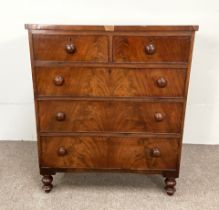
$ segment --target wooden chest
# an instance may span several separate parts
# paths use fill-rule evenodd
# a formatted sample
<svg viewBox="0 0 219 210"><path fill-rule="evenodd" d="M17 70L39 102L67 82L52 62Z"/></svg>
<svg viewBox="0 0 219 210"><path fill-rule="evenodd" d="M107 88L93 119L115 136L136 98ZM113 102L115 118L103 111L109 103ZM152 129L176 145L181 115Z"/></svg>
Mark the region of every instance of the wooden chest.
<svg viewBox="0 0 219 210"><path fill-rule="evenodd" d="M77 26L45 25L29 25L25 25L29 33L29 37L37 126L39 163L44 191L49 192L52 188L52 176L57 172L96 171L107 171L132 172L148 174L162 174L165 178L165 188L168 195L172 195L175 191L176 179L179 175L180 160L185 110L192 56L194 34L199 26Z"/></svg>

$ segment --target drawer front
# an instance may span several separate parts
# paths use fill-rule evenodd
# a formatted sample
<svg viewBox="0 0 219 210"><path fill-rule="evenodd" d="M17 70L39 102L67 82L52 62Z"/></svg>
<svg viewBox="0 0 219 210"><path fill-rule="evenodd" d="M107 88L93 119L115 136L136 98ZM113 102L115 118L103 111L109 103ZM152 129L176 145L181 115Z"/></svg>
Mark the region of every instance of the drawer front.
<svg viewBox="0 0 219 210"><path fill-rule="evenodd" d="M86 137L41 137L41 165L45 167L64 168L97 169L118 169L141 170L153 169L154 170L176 169L178 149L178 139L152 139L128 137Z"/></svg>
<svg viewBox="0 0 219 210"><path fill-rule="evenodd" d="M75 36L69 35L48 35L35 34L33 37L34 59L39 60L46 60L69 61L87 61L104 62L108 62L108 40L107 36L91 35L93 36L87 35L89 36L79 35Z"/></svg>
<svg viewBox="0 0 219 210"><path fill-rule="evenodd" d="M147 62L151 63L156 62L188 62L190 43L190 37L184 36L155 36L151 37L145 36L147 37L129 36L115 36L113 39L113 58L114 62Z"/></svg>
<svg viewBox="0 0 219 210"><path fill-rule="evenodd" d="M128 97L135 96L170 96L184 96L185 74L185 69L127 69L119 68L115 69L99 68L65 67L40 67L36 69L37 91L39 95L46 96L105 96L120 97L124 96Z"/></svg>
<svg viewBox="0 0 219 210"><path fill-rule="evenodd" d="M181 130L181 125L183 105L182 103L147 103L145 102L111 101L41 101L39 104L39 116L40 132L66 132L101 131L124 132L148 132L171 133L179 133Z"/></svg>

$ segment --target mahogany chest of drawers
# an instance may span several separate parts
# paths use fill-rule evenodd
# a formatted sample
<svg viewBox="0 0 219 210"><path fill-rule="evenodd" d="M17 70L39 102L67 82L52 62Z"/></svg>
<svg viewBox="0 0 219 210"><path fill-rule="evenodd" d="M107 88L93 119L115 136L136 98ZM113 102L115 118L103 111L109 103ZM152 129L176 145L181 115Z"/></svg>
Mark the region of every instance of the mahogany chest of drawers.
<svg viewBox="0 0 219 210"><path fill-rule="evenodd" d="M176 182L175 180L179 175L184 118L192 56L194 34L199 26L101 26L24 25L28 29L31 59L38 138L38 148L40 172L45 192L49 192L52 188L53 175L57 172L98 171L111 171L162 174L165 178L165 189L168 195L174 194Z"/></svg>

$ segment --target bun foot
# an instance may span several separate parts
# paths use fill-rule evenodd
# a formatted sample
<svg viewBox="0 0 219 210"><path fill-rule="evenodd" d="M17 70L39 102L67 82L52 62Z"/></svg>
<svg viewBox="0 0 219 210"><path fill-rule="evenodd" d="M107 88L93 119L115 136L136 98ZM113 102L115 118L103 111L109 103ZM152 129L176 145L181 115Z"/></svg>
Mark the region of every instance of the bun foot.
<svg viewBox="0 0 219 210"><path fill-rule="evenodd" d="M42 180L43 185L42 189L47 193L48 193L52 190L53 186L52 184L53 178L51 175L43 175Z"/></svg>
<svg viewBox="0 0 219 210"><path fill-rule="evenodd" d="M176 189L175 190L176 182L175 178L166 178L165 181L165 188L164 188L166 191L167 195L171 196L175 193Z"/></svg>

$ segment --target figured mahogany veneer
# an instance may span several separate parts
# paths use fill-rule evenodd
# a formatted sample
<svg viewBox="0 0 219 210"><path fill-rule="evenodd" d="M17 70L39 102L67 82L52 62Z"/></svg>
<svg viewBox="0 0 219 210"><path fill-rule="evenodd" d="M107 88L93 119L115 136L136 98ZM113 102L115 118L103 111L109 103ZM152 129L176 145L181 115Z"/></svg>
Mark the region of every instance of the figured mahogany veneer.
<svg viewBox="0 0 219 210"><path fill-rule="evenodd" d="M116 62L174 62L187 62L189 58L190 47L191 41L190 36L152 36L154 37L146 36L115 36L113 39L113 60Z"/></svg>
<svg viewBox="0 0 219 210"><path fill-rule="evenodd" d="M58 168L68 168L91 169L113 169L146 170L175 170L177 163L177 154L179 142L178 139L152 139L144 138L122 137L62 137L64 138L56 137L43 137L41 146L42 154L42 166ZM156 151L160 151L157 157ZM51 158L47 158L48 155Z"/></svg>
<svg viewBox="0 0 219 210"><path fill-rule="evenodd" d="M34 56L36 60L53 60L62 61L60 60L69 61L82 61L107 62L108 60L108 37L106 36L93 35L83 36L79 35L75 36L69 35L50 35L34 34L33 37L34 52Z"/></svg>
<svg viewBox="0 0 219 210"><path fill-rule="evenodd" d="M175 133L181 133L181 125L183 105L182 103L157 103L141 102L101 101L41 101L39 104L39 128L41 132L88 132L86 131L94 132L98 131L117 132L134 132ZM57 114L64 115L63 120L57 120ZM162 122L156 115L158 113L163 116Z"/></svg>
<svg viewBox="0 0 219 210"><path fill-rule="evenodd" d="M168 195L173 195L175 191L176 179L179 175L181 150L185 110L191 64L194 35L199 26L83 26L33 25L25 25L29 33L29 38L32 70L37 126L39 162L44 191L49 193L52 189L53 175L57 172L104 171L112 171L158 174L165 176L165 189Z"/></svg>
<svg viewBox="0 0 219 210"><path fill-rule="evenodd" d="M37 91L39 95L44 96L99 96L107 97L108 96L117 97L130 96L163 96L172 97L174 96L183 97L184 93L185 80L186 76L186 69L139 69L133 68L129 69L121 68L102 68L58 67L37 67L36 69Z"/></svg>

